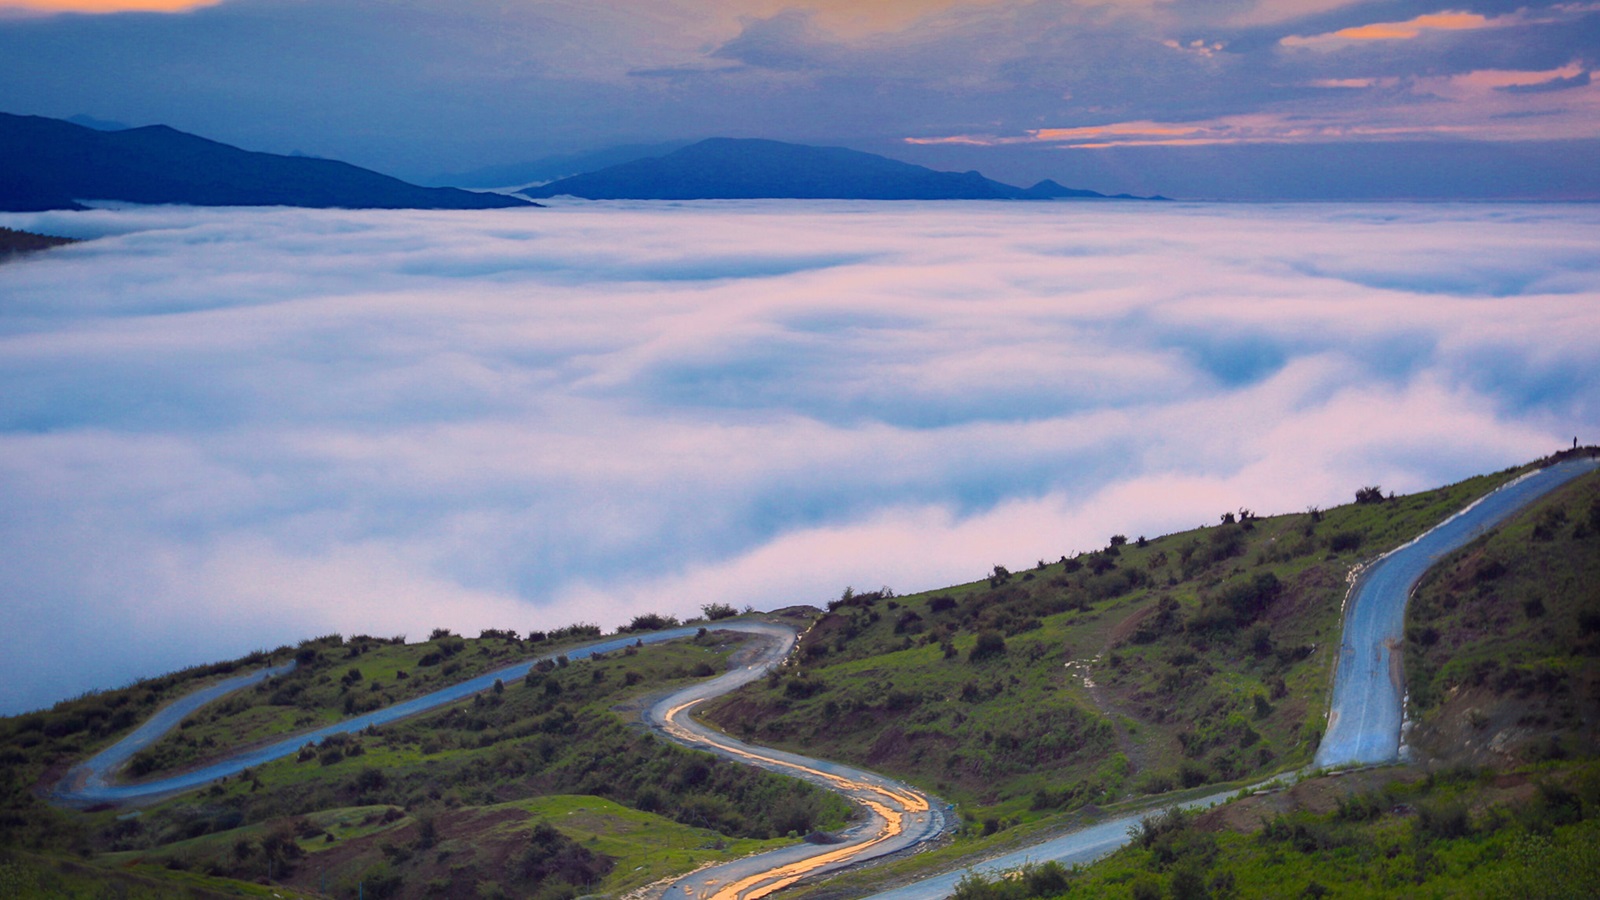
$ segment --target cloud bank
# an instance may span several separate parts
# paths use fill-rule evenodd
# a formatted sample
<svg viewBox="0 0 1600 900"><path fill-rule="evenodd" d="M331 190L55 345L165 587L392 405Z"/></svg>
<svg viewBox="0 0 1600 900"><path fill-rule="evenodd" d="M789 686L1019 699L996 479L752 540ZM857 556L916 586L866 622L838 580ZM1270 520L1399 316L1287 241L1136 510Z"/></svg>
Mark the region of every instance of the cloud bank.
<svg viewBox="0 0 1600 900"><path fill-rule="evenodd" d="M1364 483L1407 492L1507 466L1600 433L1599 210L1584 206L1279 206L708 203L684 205L603 204L481 213L146 209L0 216L0 225L99 239L0 268L0 586L10 638L0 665L0 712L17 712L100 686L327 632L425 635L431 627L531 629L590 620L611 629L642 610L694 615L702 604L822 604L846 586L923 590L1103 545L1110 533L1153 535L1213 521L1224 510L1290 511L1341 502Z"/></svg>

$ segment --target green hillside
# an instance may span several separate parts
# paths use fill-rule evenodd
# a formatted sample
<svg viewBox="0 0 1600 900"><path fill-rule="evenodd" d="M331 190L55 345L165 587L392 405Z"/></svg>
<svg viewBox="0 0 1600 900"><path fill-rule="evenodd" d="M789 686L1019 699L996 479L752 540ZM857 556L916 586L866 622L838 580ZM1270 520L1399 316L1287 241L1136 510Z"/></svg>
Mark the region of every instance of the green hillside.
<svg viewBox="0 0 1600 900"><path fill-rule="evenodd" d="M1154 539L1112 536L1104 549L1014 571L998 565L986 580L912 596L847 591L803 638L798 667L713 704L707 718L739 737L885 771L959 803L978 829L988 833L1054 813L1204 785L1253 779L1308 764L1325 721L1327 693L1349 575L1359 562L1407 541L1517 473L1510 471L1396 499L1369 485L1361 503L1266 518L1247 510L1226 511L1213 526Z"/></svg>
<svg viewBox="0 0 1600 900"><path fill-rule="evenodd" d="M568 663L564 657L533 676L452 707L351 736L339 736L225 782L140 809L100 808L78 813L49 808L39 794L71 765L114 740L162 702L236 670L296 656L298 671L202 709L130 765L146 775L177 770L274 733L317 725L386 695L395 700L555 646L494 631L474 640L441 633L421 644L329 636L232 663L189 671L0 722L5 765L0 795L0 875L54 896L86 878L80 865L65 873L64 853L98 862L173 890L244 891L256 881L335 896L445 896L532 896L566 898L596 890L615 893L813 831L843 826L850 809L842 800L809 785L677 747L629 726L614 709L649 693L721 672L735 645L725 632ZM556 635L567 643L592 637L584 626Z"/></svg>
<svg viewBox="0 0 1600 900"><path fill-rule="evenodd" d="M1591 474L1557 490L1501 527L1440 562L1425 579L1407 610L1406 660L1412 765L1303 781L1288 790L1253 795L1199 815L1154 814L1147 819L1136 842L1103 861L1076 871L1005 880L969 879L956 900L1029 900L1035 898L1419 897L1560 898L1571 900L1600 896L1600 633L1600 475Z"/></svg>
<svg viewBox="0 0 1600 900"><path fill-rule="evenodd" d="M299 660L296 671L202 708L130 763L138 778L173 773L242 747L397 702L488 670L592 639L588 625L531 635L491 630L473 639L438 631L426 641L330 636L65 702L50 710L0 721L0 897L196 896L541 897L622 894L708 863L846 823L848 806L812 787L668 744L632 725L643 697L722 671L740 639L709 624L701 637L561 664L441 710L324 743L210 787L139 808L54 809L42 797L69 767L126 734L156 708L202 685L267 664ZM967 826L941 849L808 888L836 898L1116 810L1142 809L1305 766L1320 737L1343 601L1354 566L1413 537L1524 469L1515 469L1400 498L1366 486L1348 506L1269 517L1232 509L1207 528L1156 538L1115 536L1094 553L995 568L984 580L912 596L848 590L826 611L784 610L806 632L792 665L713 704L704 715L738 737L887 772L955 802ZM1437 567L1412 603L1405 650L1418 765L1312 780L1193 817L1152 814L1144 839L1085 871L1039 870L1022 879L964 884L965 900L1059 896L1260 896L1325 888L1341 895L1400 896L1422 884L1449 894L1523 883L1539 864L1577 865L1592 855L1600 781L1593 758L1600 701L1600 475L1580 478Z"/></svg>

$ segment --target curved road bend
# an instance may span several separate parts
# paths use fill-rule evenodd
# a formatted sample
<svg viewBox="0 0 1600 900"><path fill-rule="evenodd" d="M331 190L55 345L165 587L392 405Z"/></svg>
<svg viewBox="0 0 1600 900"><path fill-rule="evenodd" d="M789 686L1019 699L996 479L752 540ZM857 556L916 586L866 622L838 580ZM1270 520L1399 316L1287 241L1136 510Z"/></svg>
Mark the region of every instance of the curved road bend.
<svg viewBox="0 0 1600 900"><path fill-rule="evenodd" d="M851 827L837 844L803 844L778 849L703 869L682 878L666 889L665 900L756 900L806 878L900 851L945 833L953 820L945 805L905 784L847 766L746 744L695 721L689 713L694 706L751 682L782 662L796 644L794 631L768 625L767 640L758 659L709 682L689 686L657 701L644 714L651 727L680 743L710 751L727 758L805 780L843 795L866 811L866 822Z"/></svg>
<svg viewBox="0 0 1600 900"><path fill-rule="evenodd" d="M1441 556L1453 552L1559 486L1600 467L1600 458L1571 459L1530 473L1499 488L1411 542L1381 557L1359 577L1350 594L1327 732L1313 763L1317 767L1390 762L1398 758L1401 733L1401 672L1389 649L1403 638L1404 605L1417 581ZM1108 821L971 866L970 870L991 877L1024 865L1054 860L1066 864L1085 863L1107 855L1130 841L1129 832L1148 812ZM967 867L873 895L864 900L941 900L952 895ZM1183 808L1206 808L1236 795L1231 790L1182 804Z"/></svg>
<svg viewBox="0 0 1600 900"><path fill-rule="evenodd" d="M1441 557L1460 548L1547 493L1577 477L1600 468L1600 458L1574 458L1529 473L1493 491L1413 541L1382 556L1358 576L1349 596L1326 732L1313 762L1318 768L1387 763L1399 759L1402 725L1403 671L1397 651L1403 639L1405 606L1417 582Z"/></svg>
<svg viewBox="0 0 1600 900"><path fill-rule="evenodd" d="M698 632L697 625L618 637L513 664L393 706L233 755L193 770L150 781L128 784L113 784L112 777L131 756L180 723L182 719L200 707L227 694L290 670L293 664L269 668L234 678L174 701L122 740L70 770L49 796L52 802L62 806L85 807L103 803L124 803L153 800L201 787L214 781L236 775L241 771L297 753L302 747L336 734L352 733L438 708L491 688L495 680L508 682L525 677L534 664L561 654L575 660L622 649L639 641L650 644L691 636ZM787 634L792 645L795 636L790 630L755 622L722 622L716 628L769 636L775 630Z"/></svg>
<svg viewBox="0 0 1600 900"><path fill-rule="evenodd" d="M794 629L758 621L719 622L716 628L752 634L761 640L755 658L710 681L694 684L661 698L645 712L645 720L657 731L675 741L776 772L802 778L848 797L867 812L866 822L852 827L838 844L798 844L702 870L684 878L668 889L668 896L725 900L755 900L806 877L903 850L944 833L951 819L941 805L907 785L849 767L749 745L712 730L689 717L690 708L760 678L787 658L799 638ZM74 806L146 800L173 795L298 752L301 748L335 734L350 733L428 711L491 688L496 680L509 681L525 677L532 665L556 653L502 668L406 702L231 756L195 770L138 784L113 784L110 779L121 765L204 704L293 668L293 664L265 669L193 693L165 707L125 738L69 772L50 797L56 804ZM638 635L630 635L567 650L564 654L571 660L622 649L637 642L654 643L691 636L699 627L690 626Z"/></svg>

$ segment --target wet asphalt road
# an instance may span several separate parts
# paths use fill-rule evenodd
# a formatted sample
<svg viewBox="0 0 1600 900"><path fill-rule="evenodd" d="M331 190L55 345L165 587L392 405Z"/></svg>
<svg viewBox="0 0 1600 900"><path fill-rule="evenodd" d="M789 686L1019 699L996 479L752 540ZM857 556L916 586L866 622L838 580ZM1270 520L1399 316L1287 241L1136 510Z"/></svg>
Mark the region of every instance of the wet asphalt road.
<svg viewBox="0 0 1600 900"><path fill-rule="evenodd" d="M1359 575L1347 603L1328 725L1313 765L1326 768L1387 763L1399 760L1404 695L1403 674L1396 650L1403 640L1405 606L1415 585L1434 563L1482 535L1525 506L1572 479L1600 467L1600 459L1573 459L1533 472L1499 488L1415 540L1379 558Z"/></svg>
<svg viewBox="0 0 1600 900"><path fill-rule="evenodd" d="M575 661L596 653L609 653L639 642L650 644L696 635L699 627L690 626L652 632L630 634L525 660L413 699L244 752L171 777L129 784L115 784L111 777L134 753L153 742L200 706L267 678L288 671L292 666L270 668L234 678L181 699L163 708L132 734L83 763L71 769L51 794L51 801L62 806L84 807L107 803L133 803L157 799L191 790L262 764L298 753L305 745L319 742L330 735L358 732L370 726L381 725L442 707L492 688L496 679L509 683L526 676L533 664L562 654ZM769 627L758 623L734 622L717 624L720 629L765 633Z"/></svg>

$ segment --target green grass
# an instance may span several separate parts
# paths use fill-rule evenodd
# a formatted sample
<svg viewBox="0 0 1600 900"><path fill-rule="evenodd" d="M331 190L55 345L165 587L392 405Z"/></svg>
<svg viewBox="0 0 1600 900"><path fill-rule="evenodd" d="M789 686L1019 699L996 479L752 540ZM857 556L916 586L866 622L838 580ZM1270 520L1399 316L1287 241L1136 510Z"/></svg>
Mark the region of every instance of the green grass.
<svg viewBox="0 0 1600 900"><path fill-rule="evenodd" d="M713 830L687 826L658 815L643 813L597 796L557 795L515 801L510 805L527 811L540 820L547 821L569 837L616 860L615 868L597 892L620 894L699 867L708 863L726 861L793 842L788 839L729 839Z"/></svg>
<svg viewBox="0 0 1600 900"><path fill-rule="evenodd" d="M108 867L78 861L27 853L0 851L0 897L17 899L46 898L53 900L101 900L110 896L123 900L171 900L176 897L203 900L226 897L297 898L307 895L278 886L258 885L231 879L144 865Z"/></svg>
<svg viewBox="0 0 1600 900"><path fill-rule="evenodd" d="M1266 775L1308 762L1324 725L1325 701L1349 573L1356 564L1416 536L1517 473L1510 470L1417 495L1272 518L1230 515L1231 522L1152 540L1117 540L1105 549L966 584L905 597L849 593L804 637L799 667L709 705L705 717L740 737L884 771L960 803L977 833L1017 825L1090 804L1101 806L1143 794ZM983 660L972 655L985 631L1003 639L1005 652Z"/></svg>
<svg viewBox="0 0 1600 900"><path fill-rule="evenodd" d="M1420 725L1415 740L1428 747L1468 742L1528 761L1579 753L1600 743L1600 625L1600 476L1592 475L1562 487L1496 531L1447 558L1425 578L1409 608L1404 656L1412 713ZM1456 727L1466 718L1468 729Z"/></svg>
<svg viewBox="0 0 1600 900"><path fill-rule="evenodd" d="M1320 814L1303 811L1261 817L1261 827L1246 834L1218 827L1211 816L1153 816L1133 843L1104 860L1073 872L1067 889L1031 895L1070 898L1176 897L1482 897L1486 898L1591 897L1600 893L1600 763L1593 762L1532 772L1534 789L1487 802L1482 798L1493 782L1468 775L1390 783L1379 791L1340 798L1337 810ZM1007 883L973 882L956 895L957 900L1025 900L1030 895Z"/></svg>
<svg viewBox="0 0 1600 900"><path fill-rule="evenodd" d="M303 641L293 652L284 647L270 655L275 664L298 659L298 669L204 707L185 719L179 728L136 755L128 767L135 777L154 777L216 758L231 748L337 723L353 715L383 708L496 669L540 656L551 655L584 642L585 638L532 642L503 635L469 641L453 634L410 645L400 640L358 636L348 639L335 635Z"/></svg>
<svg viewBox="0 0 1600 900"><path fill-rule="evenodd" d="M205 708L143 758L151 773L193 764L235 747L336 721L553 648L494 634L478 639L444 637L411 646L367 637L318 639L64 703L48 712L0 721L0 855L1 874L69 879L62 895L123 878L137 897L141 878L227 895L270 873L279 887L400 894L501 894L561 900L580 892L622 893L701 864L846 821L848 806L814 788L664 743L625 723L617 707L723 668L734 643L716 635L571 664L421 716L335 741L127 817L118 809L75 814L45 807L34 788L129 730L153 709L205 682L300 655L301 671ZM848 595L806 634L796 664L714 705L708 715L735 735L897 775L960 804L967 825L954 843L847 879L853 884L1008 847L1074 822L1169 801L1219 782L1236 784L1307 762L1318 738L1350 568L1414 536L1518 472L1511 470L1406 498L1227 523L1148 541L1140 540L916 596ZM1425 698L1494 689L1508 704L1521 698L1527 672L1562 683L1537 710L1559 756L1582 754L1596 691L1589 647L1600 624L1589 517L1600 479L1588 478L1469 550L1425 587L1420 604L1450 654L1407 653ZM1386 879L1394 856L1376 864L1363 846L1386 851L1408 825L1398 820L1328 825L1373 830L1360 841L1327 849L1326 869L1245 835L1212 834L1217 860L1235 853L1234 891L1350 876L1359 863ZM1567 853L1592 837L1588 821L1555 823L1527 848L1488 817L1461 848L1435 847L1441 886L1481 887L1471 854ZM1173 872L1144 865L1081 874L1117 897L1154 878L1170 894ZM1476 604L1449 606L1429 590L1462 597L1464 577ZM1445 701L1422 712L1450 722L1462 716ZM1499 720L1492 713L1484 736L1531 723ZM1486 558L1505 562L1492 580L1476 577ZM66 854L116 867L79 864L63 875ZM1502 669L1470 681L1493 658ZM1546 613L1527 614L1537 596Z"/></svg>
<svg viewBox="0 0 1600 900"><path fill-rule="evenodd" d="M50 810L40 814L76 824L81 845L112 863L167 866L220 878L263 879L309 889L309 878L342 889L365 883L367 892L500 891L555 900L605 884L626 889L820 828L840 828L851 811L846 802L817 788L672 745L623 723L615 707L726 668L727 655L746 638L713 632L699 638L623 651L559 666L428 714L329 741L203 789L152 805L136 818L118 818L115 810L79 816ZM231 719L255 715L263 706L252 702L209 720L225 733ZM423 821L437 822L438 842L419 837ZM555 826L562 838L540 830L542 822ZM467 640L459 654L472 654L475 642Z"/></svg>

